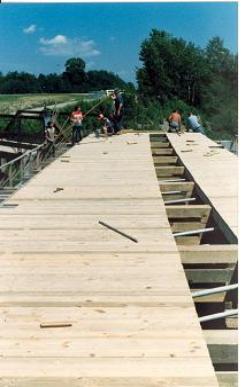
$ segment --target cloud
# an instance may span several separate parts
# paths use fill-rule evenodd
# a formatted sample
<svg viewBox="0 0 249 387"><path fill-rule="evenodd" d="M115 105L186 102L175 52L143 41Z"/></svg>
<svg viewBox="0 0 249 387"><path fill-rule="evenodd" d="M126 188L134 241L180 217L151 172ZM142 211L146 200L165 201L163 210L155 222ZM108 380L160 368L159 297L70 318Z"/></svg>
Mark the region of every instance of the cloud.
<svg viewBox="0 0 249 387"><path fill-rule="evenodd" d="M53 46L67 44L68 42L66 36L62 35L58 35L51 39L46 39L42 38L40 39L40 43L46 46Z"/></svg>
<svg viewBox="0 0 249 387"><path fill-rule="evenodd" d="M37 25L33 24L28 27L23 29L23 32L26 34L31 34L35 32L36 30L36 26Z"/></svg>
<svg viewBox="0 0 249 387"><path fill-rule="evenodd" d="M40 38L40 45L39 49L44 55L49 56L76 56L93 57L99 55L100 51L96 49L96 43L92 40L87 40L75 38L69 38L64 35L57 35L50 39Z"/></svg>

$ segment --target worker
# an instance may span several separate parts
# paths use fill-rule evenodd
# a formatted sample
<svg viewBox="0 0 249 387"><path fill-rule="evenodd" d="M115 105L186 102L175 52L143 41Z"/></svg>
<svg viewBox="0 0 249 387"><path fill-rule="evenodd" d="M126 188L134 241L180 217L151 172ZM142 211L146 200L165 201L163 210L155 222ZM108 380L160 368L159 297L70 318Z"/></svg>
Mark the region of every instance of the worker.
<svg viewBox="0 0 249 387"><path fill-rule="evenodd" d="M114 123L112 119L104 116L104 114L100 113L98 117L99 121L103 122L103 125L102 130L106 138L108 135L110 135L114 134Z"/></svg>
<svg viewBox="0 0 249 387"><path fill-rule="evenodd" d="M169 125L169 132L179 132L181 129L181 116L178 110L174 110L170 115L168 119Z"/></svg>
<svg viewBox="0 0 249 387"><path fill-rule="evenodd" d="M187 124L188 128L192 130L194 132L199 132L204 134L204 129L201 124L200 121L199 117L191 112L189 112L187 120Z"/></svg>
<svg viewBox="0 0 249 387"><path fill-rule="evenodd" d="M114 111L113 115L114 119L114 133L117 134L123 128L123 124L124 106L123 98L122 96L119 89L115 89L113 94L112 97L114 101Z"/></svg>
<svg viewBox="0 0 249 387"><path fill-rule="evenodd" d="M72 144L73 146L76 142L77 144L81 141L82 137L81 131L83 126L82 127L82 122L84 118L85 115L81 110L80 106L76 106L74 110L71 114L70 119L73 126L72 127Z"/></svg>
<svg viewBox="0 0 249 387"><path fill-rule="evenodd" d="M52 121L49 121L45 130L45 138L47 146L46 149L46 153L49 154L51 153L54 158L55 156L55 140L56 136L55 132L56 130L54 125Z"/></svg>
<svg viewBox="0 0 249 387"><path fill-rule="evenodd" d="M45 104L42 113L44 121L45 129L48 125L48 124L52 119L52 114L51 110L49 110L46 106Z"/></svg>

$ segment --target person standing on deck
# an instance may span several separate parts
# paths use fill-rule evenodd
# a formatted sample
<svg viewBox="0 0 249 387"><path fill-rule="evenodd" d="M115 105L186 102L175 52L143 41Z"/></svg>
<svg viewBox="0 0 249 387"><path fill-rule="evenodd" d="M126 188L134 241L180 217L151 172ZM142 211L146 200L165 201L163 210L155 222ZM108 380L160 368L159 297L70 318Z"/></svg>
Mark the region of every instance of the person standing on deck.
<svg viewBox="0 0 249 387"><path fill-rule="evenodd" d="M52 112L50 111L49 110L46 106L45 104L42 113L44 121L45 128L47 128L48 124L52 119Z"/></svg>
<svg viewBox="0 0 249 387"><path fill-rule="evenodd" d="M174 110L170 115L168 119L169 125L169 132L174 131L172 132L179 131L180 131L181 127L181 116L178 110Z"/></svg>
<svg viewBox="0 0 249 387"><path fill-rule="evenodd" d="M45 130L45 137L47 145L46 150L47 154L48 153L52 152L51 153L54 158L55 154L55 128L52 121L49 121Z"/></svg>
<svg viewBox="0 0 249 387"><path fill-rule="evenodd" d="M79 106L77 106L71 114L71 116L70 118L73 125L72 132L72 145L73 145L80 142L82 138L81 132L82 128L82 122L85 115L84 114Z"/></svg>
<svg viewBox="0 0 249 387"><path fill-rule="evenodd" d="M199 132L204 134L204 129L200 123L199 118L191 112L190 111L188 115L187 124L188 128L192 130L192 131L197 133Z"/></svg>
<svg viewBox="0 0 249 387"><path fill-rule="evenodd" d="M114 106L114 132L115 134L119 132L122 128L123 123L124 107L123 97L118 89L115 89L113 94Z"/></svg>

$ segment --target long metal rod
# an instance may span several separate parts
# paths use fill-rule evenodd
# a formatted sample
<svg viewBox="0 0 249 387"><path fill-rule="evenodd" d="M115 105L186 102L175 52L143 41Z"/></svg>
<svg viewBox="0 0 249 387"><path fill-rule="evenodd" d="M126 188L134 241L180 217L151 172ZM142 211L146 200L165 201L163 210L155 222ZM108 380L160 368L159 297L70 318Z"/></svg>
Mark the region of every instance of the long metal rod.
<svg viewBox="0 0 249 387"><path fill-rule="evenodd" d="M195 298L199 297L203 297L214 294L222 293L224 292L233 290L238 288L238 284L233 284L231 285L223 286L210 289L206 289L197 291L196 292L192 292L192 297Z"/></svg>
<svg viewBox="0 0 249 387"><path fill-rule="evenodd" d="M182 203L187 202L194 201L197 199L195 198L183 198L185 199L180 199L170 200L164 201L165 206L166 205L169 204Z"/></svg>
<svg viewBox="0 0 249 387"><path fill-rule="evenodd" d="M181 194L179 193L182 193L187 191L183 191L177 190L179 191L162 191L161 194L164 195Z"/></svg>
<svg viewBox="0 0 249 387"><path fill-rule="evenodd" d="M176 178L174 179L161 179L163 180L159 179L159 182L160 184L164 182L179 182L186 181L186 179L184 178L178 178L180 179Z"/></svg>
<svg viewBox="0 0 249 387"><path fill-rule="evenodd" d="M209 232L214 231L214 228L213 227L211 228L198 229L186 231L182 232L174 233L173 234L174 237L185 236L196 234Z"/></svg>
<svg viewBox="0 0 249 387"><path fill-rule="evenodd" d="M220 319L231 316L235 316L238 315L238 309L230 309L232 310L227 310L223 312L210 315L204 316L199 318L199 322L205 322Z"/></svg>
<svg viewBox="0 0 249 387"><path fill-rule="evenodd" d="M104 222L100 221L99 220L99 224L100 224L117 233L127 238L136 243L138 243L138 240L135 238L123 232L112 226L111 226Z"/></svg>
<svg viewBox="0 0 249 387"><path fill-rule="evenodd" d="M100 219L99 224L102 224L100 225L104 226L117 233L125 237L126 238L130 239L133 242L138 243L138 240L129 235L122 231L121 231L114 227L104 222L103 223Z"/></svg>

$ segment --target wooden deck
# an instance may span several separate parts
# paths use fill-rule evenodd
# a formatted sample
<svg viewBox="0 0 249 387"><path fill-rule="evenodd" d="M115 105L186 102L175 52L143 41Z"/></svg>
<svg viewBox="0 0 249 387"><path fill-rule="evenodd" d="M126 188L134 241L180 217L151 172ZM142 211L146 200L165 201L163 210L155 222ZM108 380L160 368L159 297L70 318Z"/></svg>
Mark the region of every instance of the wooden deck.
<svg viewBox="0 0 249 387"><path fill-rule="evenodd" d="M148 134L128 134L107 139L87 138L51 164L11 197L6 204L16 205L0 208L0 306L0 386L31 387L98 387L175 387L212 387L218 385L178 252L166 215L154 168ZM138 239L136 243L98 224L101 220ZM73 326L57 328L40 328L40 323L67 322Z"/></svg>
<svg viewBox="0 0 249 387"><path fill-rule="evenodd" d="M237 186L238 168L238 157L225 149L218 148L218 144L199 133L185 133L180 136L169 132L167 135L172 145L182 162L193 177L194 181L202 190L219 216L226 224L237 239L238 233L238 190Z"/></svg>

